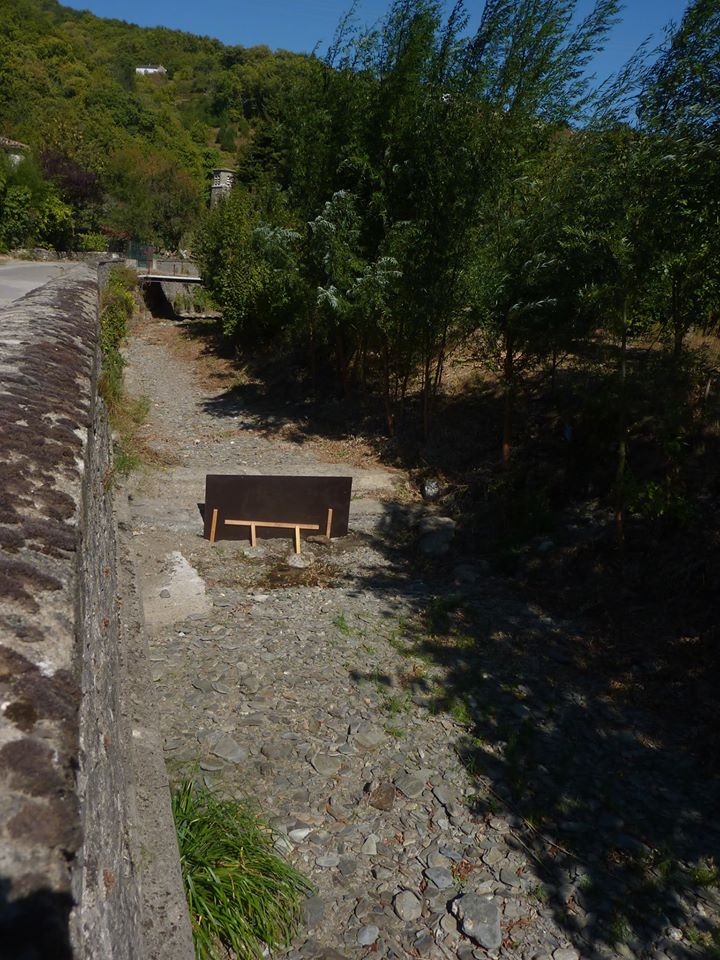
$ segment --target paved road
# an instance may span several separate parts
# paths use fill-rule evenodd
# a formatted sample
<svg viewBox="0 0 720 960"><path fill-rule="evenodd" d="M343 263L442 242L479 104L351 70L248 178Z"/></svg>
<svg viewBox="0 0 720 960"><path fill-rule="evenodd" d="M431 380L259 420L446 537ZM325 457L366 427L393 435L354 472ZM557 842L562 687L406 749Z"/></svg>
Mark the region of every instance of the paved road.
<svg viewBox="0 0 720 960"><path fill-rule="evenodd" d="M74 267L74 263L67 262L57 263L31 262L11 260L0 261L0 308L6 306L32 290L42 286L50 280L61 275Z"/></svg>

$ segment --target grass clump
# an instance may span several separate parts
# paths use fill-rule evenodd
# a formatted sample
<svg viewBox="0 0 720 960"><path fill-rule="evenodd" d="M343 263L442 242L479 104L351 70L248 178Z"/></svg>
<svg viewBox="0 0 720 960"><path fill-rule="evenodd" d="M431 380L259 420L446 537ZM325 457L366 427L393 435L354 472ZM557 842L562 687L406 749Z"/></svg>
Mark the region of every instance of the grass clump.
<svg viewBox="0 0 720 960"><path fill-rule="evenodd" d="M203 785L187 778L174 791L172 801L184 884L191 920L197 960L224 960L230 952L240 960L262 958L266 947L288 946L300 922L302 898L313 892L310 883L275 852L272 831L244 803L217 797Z"/></svg>
<svg viewBox="0 0 720 960"><path fill-rule="evenodd" d="M124 388L123 377L125 362L121 352L135 308L134 290L136 286L136 277L133 271L123 266L114 266L109 273L107 283L101 294L100 305L100 341L102 361L99 388L107 409L114 432L118 440L115 452L111 483L119 476L124 476L140 466L144 459L142 445L138 439L138 429L147 418L150 404L147 397L128 399Z"/></svg>
<svg viewBox="0 0 720 960"><path fill-rule="evenodd" d="M352 629L348 623L343 612L341 612L333 619L333 624L340 633L347 636L352 633Z"/></svg>

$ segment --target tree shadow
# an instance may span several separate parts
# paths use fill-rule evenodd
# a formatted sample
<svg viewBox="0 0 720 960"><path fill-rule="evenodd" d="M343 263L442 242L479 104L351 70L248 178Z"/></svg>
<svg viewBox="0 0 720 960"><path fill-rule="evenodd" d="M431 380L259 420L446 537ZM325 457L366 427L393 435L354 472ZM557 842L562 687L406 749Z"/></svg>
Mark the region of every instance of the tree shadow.
<svg viewBox="0 0 720 960"><path fill-rule="evenodd" d="M69 894L56 892L48 888L41 888L26 896L12 897L12 881L0 877L0 959L9 960L72 960L73 952L70 941L69 926L73 900Z"/></svg>
<svg viewBox="0 0 720 960"><path fill-rule="evenodd" d="M457 594L443 576L432 585L438 595L428 602L415 602L416 620L406 628L407 654L433 665L432 689L422 682L416 690L429 711L450 713L458 725L457 753L477 786L473 813L489 822L498 815L510 824L513 842L528 856L535 879L521 881L541 899L561 929L588 957L601 946L615 956L647 956L662 948L668 958L717 957L720 945L716 924L720 911L720 830L716 823L720 785L701 758L680 751L654 715L623 696L622 671L608 664L602 636L589 625L558 620L521 598L501 580L489 577Z"/></svg>
<svg viewBox="0 0 720 960"><path fill-rule="evenodd" d="M416 469L436 468L465 488L456 494L464 554L434 562L397 550L389 510L374 532L371 544L395 565L392 579L358 570L347 576L361 589L400 595L417 617L407 632L407 653L432 665L433 682L422 679L413 691L429 710L450 713L460 732L457 751L477 787L474 813L488 823L500 813L532 865L536 896L586 957L602 947L606 956L657 956L659 960L720 956L720 831L716 823L720 785L706 739L692 748L692 709L709 704L717 694L716 612L717 532L696 523L670 545L658 543L664 528L630 520L625 560L620 570L607 511L591 501L609 491L615 466L608 452L615 437L599 386L582 368L567 372L552 402L538 402L543 383L529 381L518 410L530 428L514 459L518 487L504 479L502 496L524 491L548 501L549 552L539 552L535 529L513 529L502 499L491 493L500 476L496 456L501 398L493 384L476 383L441 402L437 442L427 444L410 425L398 438L374 441L382 461ZM310 398L304 378L275 375L258 376L206 401L206 410L215 416L239 418L250 427L302 443L316 435L343 441L354 432L378 430L378 411L352 412L340 400ZM704 564L693 616L706 640L678 658L665 656L671 647L683 650L688 608L678 601L671 623L663 623L663 594L679 597L679 564ZM502 578L488 572L498 560L489 544L503 537L513 541L513 561ZM636 435L631 456L651 476L656 453L647 437ZM474 581L459 588L454 568L461 560L477 566ZM393 687L390 674L356 673L353 680ZM719 445L707 442L695 468L706 473ZM653 553L674 561L652 566ZM648 572L655 571L655 590L648 591Z"/></svg>

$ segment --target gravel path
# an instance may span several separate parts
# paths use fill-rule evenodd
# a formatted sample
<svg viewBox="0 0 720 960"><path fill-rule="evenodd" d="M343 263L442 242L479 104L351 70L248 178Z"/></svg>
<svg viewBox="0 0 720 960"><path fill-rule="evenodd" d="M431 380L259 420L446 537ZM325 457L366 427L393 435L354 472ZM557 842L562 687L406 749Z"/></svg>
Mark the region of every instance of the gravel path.
<svg viewBox="0 0 720 960"><path fill-rule="evenodd" d="M598 681L572 659L574 625L559 623L520 602L506 584L469 563L419 561L415 541L418 510L401 475L374 466L363 469L320 463L306 446L279 439L268 425L224 396L198 387L190 362L167 348L161 335L167 323L152 321L139 328L127 350L129 391L152 400L145 441L173 464L132 476L123 490L123 533L131 542L145 611L151 663L169 768L198 763L208 785L257 799L279 836L278 846L312 880L319 892L305 904L305 926L287 958L499 957L575 960L580 957L646 956L661 959L707 955L719 904L713 876L697 877L701 864L711 872L719 838L704 818L717 799L716 785L692 766L649 743L646 718L617 714ZM353 474L351 534L330 546L306 544L299 567L287 541L210 544L202 538L199 508L206 472Z"/></svg>

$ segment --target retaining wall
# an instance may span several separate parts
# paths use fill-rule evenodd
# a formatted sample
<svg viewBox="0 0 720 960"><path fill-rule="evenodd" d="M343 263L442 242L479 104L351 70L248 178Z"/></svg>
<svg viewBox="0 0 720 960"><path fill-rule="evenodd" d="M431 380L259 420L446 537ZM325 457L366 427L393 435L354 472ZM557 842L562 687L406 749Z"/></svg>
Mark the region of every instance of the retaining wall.
<svg viewBox="0 0 720 960"><path fill-rule="evenodd" d="M132 833L136 819L134 762L130 721L122 703L125 691L112 496L111 451L106 415L98 391L98 272L83 264L0 311L0 956L25 960L120 960L161 956L162 950L146 943L142 928L150 922L162 941L163 917L147 917L154 907L143 898L142 869ZM187 922L177 904L177 852L171 869L175 927ZM176 956L187 956L185 929ZM159 817L167 830L167 815Z"/></svg>

